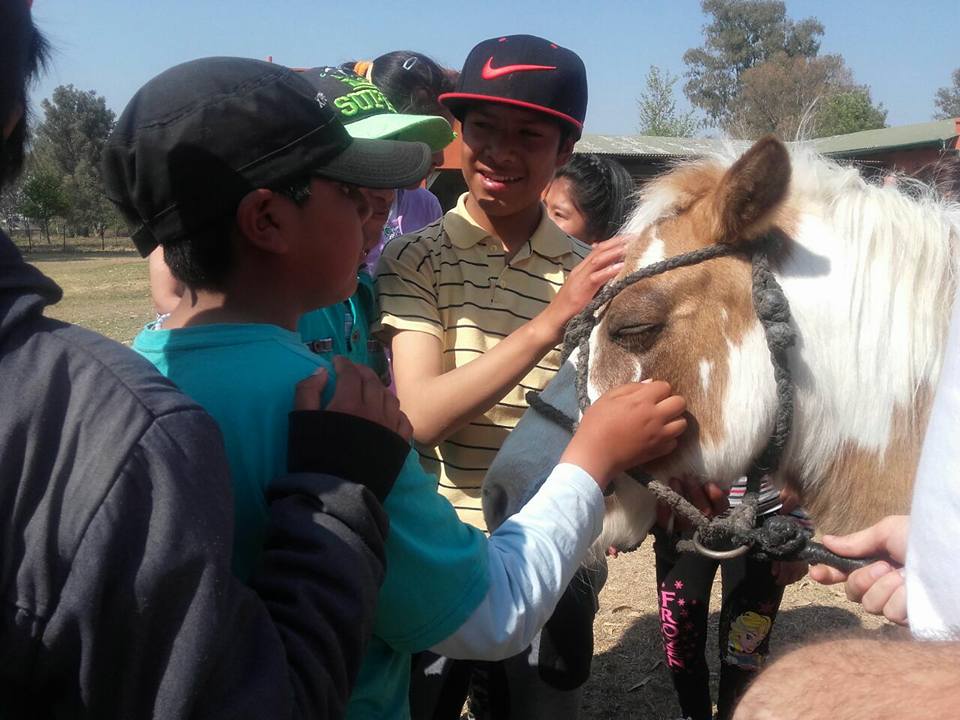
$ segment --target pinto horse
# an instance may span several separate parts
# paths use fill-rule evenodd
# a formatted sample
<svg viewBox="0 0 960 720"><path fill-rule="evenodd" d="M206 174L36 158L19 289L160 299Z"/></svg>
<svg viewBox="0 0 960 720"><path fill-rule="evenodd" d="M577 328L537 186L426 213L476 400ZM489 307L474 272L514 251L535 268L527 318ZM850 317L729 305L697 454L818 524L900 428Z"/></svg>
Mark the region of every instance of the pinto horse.
<svg viewBox="0 0 960 720"><path fill-rule="evenodd" d="M794 384L793 427L773 481L793 487L822 531L843 532L867 526L886 514L906 512L931 400L940 370L955 281L960 233L960 206L937 198L932 191L905 193L867 183L854 168L842 167L802 146L790 150L773 138L764 138L739 157L732 151L680 165L648 184L623 232L630 238L622 277L649 264L717 243L743 246L774 235L780 242L770 264L790 304L796 340L787 357ZM768 347L752 303L750 257L745 253L720 257L638 281L600 308L590 340L588 384L591 399L622 383L650 378L667 380L687 401L691 425L675 452L644 467L651 476L664 482L681 474L728 484L741 477L768 440L777 410L777 395ZM535 493L569 440L568 432L531 409L508 438L484 482L484 507L489 527L495 527ZM638 546L652 525L655 505L651 492L625 475L615 481L599 546ZM542 397L573 417L578 411L573 380L578 359L575 352Z"/></svg>

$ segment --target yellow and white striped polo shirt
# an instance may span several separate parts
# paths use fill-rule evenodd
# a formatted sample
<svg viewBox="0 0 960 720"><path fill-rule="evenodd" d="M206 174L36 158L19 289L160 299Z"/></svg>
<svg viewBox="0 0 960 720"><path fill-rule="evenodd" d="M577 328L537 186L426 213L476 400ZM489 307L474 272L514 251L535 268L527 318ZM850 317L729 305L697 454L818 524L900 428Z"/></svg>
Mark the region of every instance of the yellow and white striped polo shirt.
<svg viewBox="0 0 960 720"><path fill-rule="evenodd" d="M438 221L415 233L394 238L385 247L377 269L376 286L380 311L380 327L425 332L441 339L445 372L468 363L541 312L560 289L572 268L589 252L590 247L565 234L543 212L541 222L525 246L507 264L502 243L477 224L467 213L464 194L455 208ZM417 446L423 466L438 476L441 493L450 499L464 521L484 530L480 491L482 480L498 450L527 407L525 393L529 390L541 391L559 369L560 347L551 350L501 401L436 447Z"/></svg>

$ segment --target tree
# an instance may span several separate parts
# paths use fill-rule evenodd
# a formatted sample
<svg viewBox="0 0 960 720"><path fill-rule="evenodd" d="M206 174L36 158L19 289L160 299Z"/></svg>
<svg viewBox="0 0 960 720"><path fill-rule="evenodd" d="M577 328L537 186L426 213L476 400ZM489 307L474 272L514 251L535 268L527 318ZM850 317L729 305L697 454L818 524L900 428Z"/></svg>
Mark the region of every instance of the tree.
<svg viewBox="0 0 960 720"><path fill-rule="evenodd" d="M943 119L960 117L960 68L956 68L952 74L952 86L942 87L937 90L934 102L937 108L936 119Z"/></svg>
<svg viewBox="0 0 960 720"><path fill-rule="evenodd" d="M702 12L713 19L704 28L705 41L703 46L688 50L683 58L687 68L684 92L693 105L703 110L714 123L725 127L731 117L733 101L740 95L743 74L781 53L790 58L799 57L808 58L817 56L824 27L816 18L808 18L797 22L787 19L784 3L778 0L701 0Z"/></svg>
<svg viewBox="0 0 960 720"><path fill-rule="evenodd" d="M813 137L821 137L845 134L865 130L885 128L887 112L882 103L874 107L871 99L869 89L865 87L857 87L849 90L838 92L825 98L820 104L817 112Z"/></svg>
<svg viewBox="0 0 960 720"><path fill-rule="evenodd" d="M684 113L677 110L673 90L678 78L654 65L648 72L646 80L646 88L637 101L640 123L639 132L644 135L676 137L691 137L698 126L692 110Z"/></svg>
<svg viewBox="0 0 960 720"><path fill-rule="evenodd" d="M45 115L43 122L36 128L33 151L46 162L66 175L72 175L80 163L85 161L95 168L99 167L103 146L115 123L115 114L106 105L105 99L92 90L86 91L77 90L73 85L58 86L53 92L51 99L45 99L40 103Z"/></svg>
<svg viewBox="0 0 960 720"><path fill-rule="evenodd" d="M39 225L48 245L50 241L50 222L53 218L64 214L68 207L68 200L61 177L53 170L43 167L39 167L29 172L22 185L19 212Z"/></svg>
<svg viewBox="0 0 960 720"><path fill-rule="evenodd" d="M41 105L45 113L44 121L37 127L33 155L37 161L60 175L66 206L63 212L73 226L87 235L92 229L98 232L103 243L103 231L116 218L111 205L104 195L100 169L100 162L104 144L115 123L115 114L107 107L105 99L94 91L81 91L70 85L55 88L51 100L44 100Z"/></svg>
<svg viewBox="0 0 960 720"><path fill-rule="evenodd" d="M731 108L727 128L735 136L750 139L772 132L785 141L796 139L803 128L808 135L814 127L816 105L825 97L852 85L852 76L840 56L832 55L811 58L790 56L781 53L762 64L743 73L741 90Z"/></svg>

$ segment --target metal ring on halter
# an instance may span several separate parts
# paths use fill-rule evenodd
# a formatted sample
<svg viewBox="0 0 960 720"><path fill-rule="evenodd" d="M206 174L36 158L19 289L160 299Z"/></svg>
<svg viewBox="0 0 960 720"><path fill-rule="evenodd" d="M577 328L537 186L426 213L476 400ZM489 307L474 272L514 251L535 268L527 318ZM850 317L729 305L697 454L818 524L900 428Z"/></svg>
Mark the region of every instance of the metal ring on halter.
<svg viewBox="0 0 960 720"><path fill-rule="evenodd" d="M750 549L750 545L742 545L739 547L731 550L723 551L712 550L702 545L699 539L699 529L693 534L692 542L695 549L699 554L712 559L722 561L737 558L747 553Z"/></svg>

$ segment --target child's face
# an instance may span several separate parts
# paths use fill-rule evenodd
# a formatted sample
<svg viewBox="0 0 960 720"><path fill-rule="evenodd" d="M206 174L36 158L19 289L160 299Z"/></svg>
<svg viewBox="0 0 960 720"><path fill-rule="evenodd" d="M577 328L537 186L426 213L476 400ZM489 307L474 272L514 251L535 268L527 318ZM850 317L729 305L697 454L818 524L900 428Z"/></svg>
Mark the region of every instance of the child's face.
<svg viewBox="0 0 960 720"><path fill-rule="evenodd" d="M462 164L463 172L470 194L489 217L507 217L539 204L541 194L550 181L556 169L568 160L574 143L569 139L560 146L561 131L557 124L543 113L496 103L481 103L467 110L463 123Z"/></svg>
<svg viewBox="0 0 960 720"><path fill-rule="evenodd" d="M298 236L297 253L291 257L293 269L298 275L302 287L313 291L311 298L314 307L323 307L346 299L356 290L357 270L365 253L363 227L371 213L370 205L357 187L316 177L311 183L311 195L300 209L299 221L293 227Z"/></svg>
<svg viewBox="0 0 960 720"><path fill-rule="evenodd" d="M376 247L381 241L384 226L388 218L391 207L396 194L394 189L382 189L360 188L371 208L370 218L363 225L363 233L364 237L363 252L364 256Z"/></svg>
<svg viewBox="0 0 960 720"><path fill-rule="evenodd" d="M552 181L544 194L543 199L548 215L564 232L586 243L592 244L595 240L589 230L587 220L580 208L576 204L569 179L565 177L561 177Z"/></svg>

